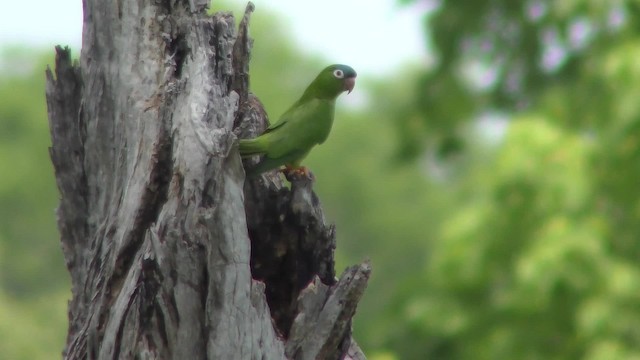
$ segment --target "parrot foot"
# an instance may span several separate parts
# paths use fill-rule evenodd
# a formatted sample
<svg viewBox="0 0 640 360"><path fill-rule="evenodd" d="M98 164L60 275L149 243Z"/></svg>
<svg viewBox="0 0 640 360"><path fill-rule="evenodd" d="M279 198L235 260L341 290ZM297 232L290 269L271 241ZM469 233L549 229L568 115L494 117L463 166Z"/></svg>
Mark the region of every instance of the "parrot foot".
<svg viewBox="0 0 640 360"><path fill-rule="evenodd" d="M299 180L302 178L310 180L315 182L315 177L311 171L307 168L303 166L297 167L287 165L281 170L285 176L287 180L291 182L295 180Z"/></svg>

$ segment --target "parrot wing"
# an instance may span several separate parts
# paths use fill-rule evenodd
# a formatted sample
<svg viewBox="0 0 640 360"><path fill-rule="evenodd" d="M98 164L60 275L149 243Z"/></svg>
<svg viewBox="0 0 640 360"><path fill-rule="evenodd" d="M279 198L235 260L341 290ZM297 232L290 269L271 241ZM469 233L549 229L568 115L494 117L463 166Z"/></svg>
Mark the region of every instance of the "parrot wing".
<svg viewBox="0 0 640 360"><path fill-rule="evenodd" d="M291 165L298 166L310 151L312 147L325 141L332 126L335 102L330 100L313 99L302 103L298 102L281 116L279 120L268 128L263 134L253 139L240 139L240 152L243 157L260 154L264 155L260 162L247 173L251 176L285 165Z"/></svg>
<svg viewBox="0 0 640 360"><path fill-rule="evenodd" d="M315 145L324 142L328 136L333 122L333 116L334 102L325 100L315 99L303 103L297 104L283 114L279 120L267 129L264 134L259 137L265 137L265 142L268 144L265 153L269 158L279 158L291 153L301 153L305 154Z"/></svg>

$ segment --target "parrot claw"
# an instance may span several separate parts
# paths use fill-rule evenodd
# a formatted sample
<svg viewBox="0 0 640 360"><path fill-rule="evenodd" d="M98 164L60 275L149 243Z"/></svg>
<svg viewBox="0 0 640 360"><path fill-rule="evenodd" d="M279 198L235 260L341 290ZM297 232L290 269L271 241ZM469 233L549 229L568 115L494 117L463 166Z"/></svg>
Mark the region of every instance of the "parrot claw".
<svg viewBox="0 0 640 360"><path fill-rule="evenodd" d="M295 180L306 179L313 181L315 181L315 177L311 171L307 168L303 166L299 167L285 166L281 171L285 176L287 180L291 182Z"/></svg>

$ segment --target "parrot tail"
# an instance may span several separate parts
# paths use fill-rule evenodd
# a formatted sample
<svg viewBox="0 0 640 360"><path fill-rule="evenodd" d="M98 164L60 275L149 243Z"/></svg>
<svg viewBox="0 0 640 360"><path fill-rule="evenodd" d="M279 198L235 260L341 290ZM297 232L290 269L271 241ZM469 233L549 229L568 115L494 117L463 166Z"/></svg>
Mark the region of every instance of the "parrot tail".
<svg viewBox="0 0 640 360"><path fill-rule="evenodd" d="M254 155L262 154L266 152L265 146L263 141L260 141L263 139L255 138L253 139L240 139L239 144L239 152L242 157L248 157Z"/></svg>

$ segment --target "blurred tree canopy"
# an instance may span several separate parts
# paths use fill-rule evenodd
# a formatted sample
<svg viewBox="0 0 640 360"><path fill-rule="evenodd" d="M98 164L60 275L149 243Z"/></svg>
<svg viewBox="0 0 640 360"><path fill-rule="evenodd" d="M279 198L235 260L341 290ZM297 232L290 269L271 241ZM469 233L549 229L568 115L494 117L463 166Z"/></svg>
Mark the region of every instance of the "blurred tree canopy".
<svg viewBox="0 0 640 360"><path fill-rule="evenodd" d="M640 319L640 272L637 263L640 247L640 103L637 99L640 83L638 4L632 1L443 1L439 2L403 1L427 7L424 24L436 57L435 65L424 72L415 85L415 92L395 118L400 141L400 155L412 158L437 150L447 152L453 142L457 154L452 160L442 156L435 162L456 168L446 174L447 184L459 196L448 212L435 241L427 246L428 255L422 277L396 296L408 325L400 333L390 333L385 344L402 358L475 359L557 358L624 359L640 357L640 333L635 325ZM503 124L497 134L490 127Z"/></svg>
<svg viewBox="0 0 640 360"><path fill-rule="evenodd" d="M436 62L426 69L407 66L402 71L375 79L359 76L355 94L341 98L336 122L329 140L312 152L307 162L318 179L315 185L328 217L337 224L338 258L345 264L370 257L374 265L373 277L354 324L356 337L371 359L627 359L640 357L640 266L640 107L640 36L638 4L632 1L573 0L569 1L413 1L403 1L425 11L424 30ZM55 228L56 188L46 149L49 143L44 96L44 65L51 62L52 51L39 52L10 47L0 54L0 329L0 359L48 359L59 355L65 333L68 284ZM274 120L291 104L319 69L335 60L305 54L295 47L276 16L259 7L252 20L253 51L251 86ZM364 106L344 106L357 93L364 94ZM216 3L217 9L242 8Z"/></svg>
<svg viewBox="0 0 640 360"><path fill-rule="evenodd" d="M53 61L52 53L45 56L40 52L19 47L11 47L0 50L0 359L46 359L59 356L66 333L66 301L69 297L69 283L59 242L54 213L57 197L54 177L48 154L49 138L44 91L44 68Z"/></svg>
<svg viewBox="0 0 640 360"><path fill-rule="evenodd" d="M545 0L516 1L502 0L456 1L400 0L401 3L415 3L419 8L427 8L424 18L424 29L435 61L429 70L423 73L416 85L415 96L411 98L410 116L399 116L400 129L421 129L423 133L403 137L403 154L415 156L423 150L425 139L438 142L440 146L446 145L448 139L459 136L460 126L486 112L516 112L550 106L549 101L561 101L568 113L556 117L556 121L575 130L586 130L608 123L606 102L595 106L591 99L611 97L611 90L602 72L610 55L636 40L640 6L634 1L613 0L609 1L579 0L557 2ZM410 126L416 115L424 120L421 127ZM560 99L558 93L565 95Z"/></svg>

